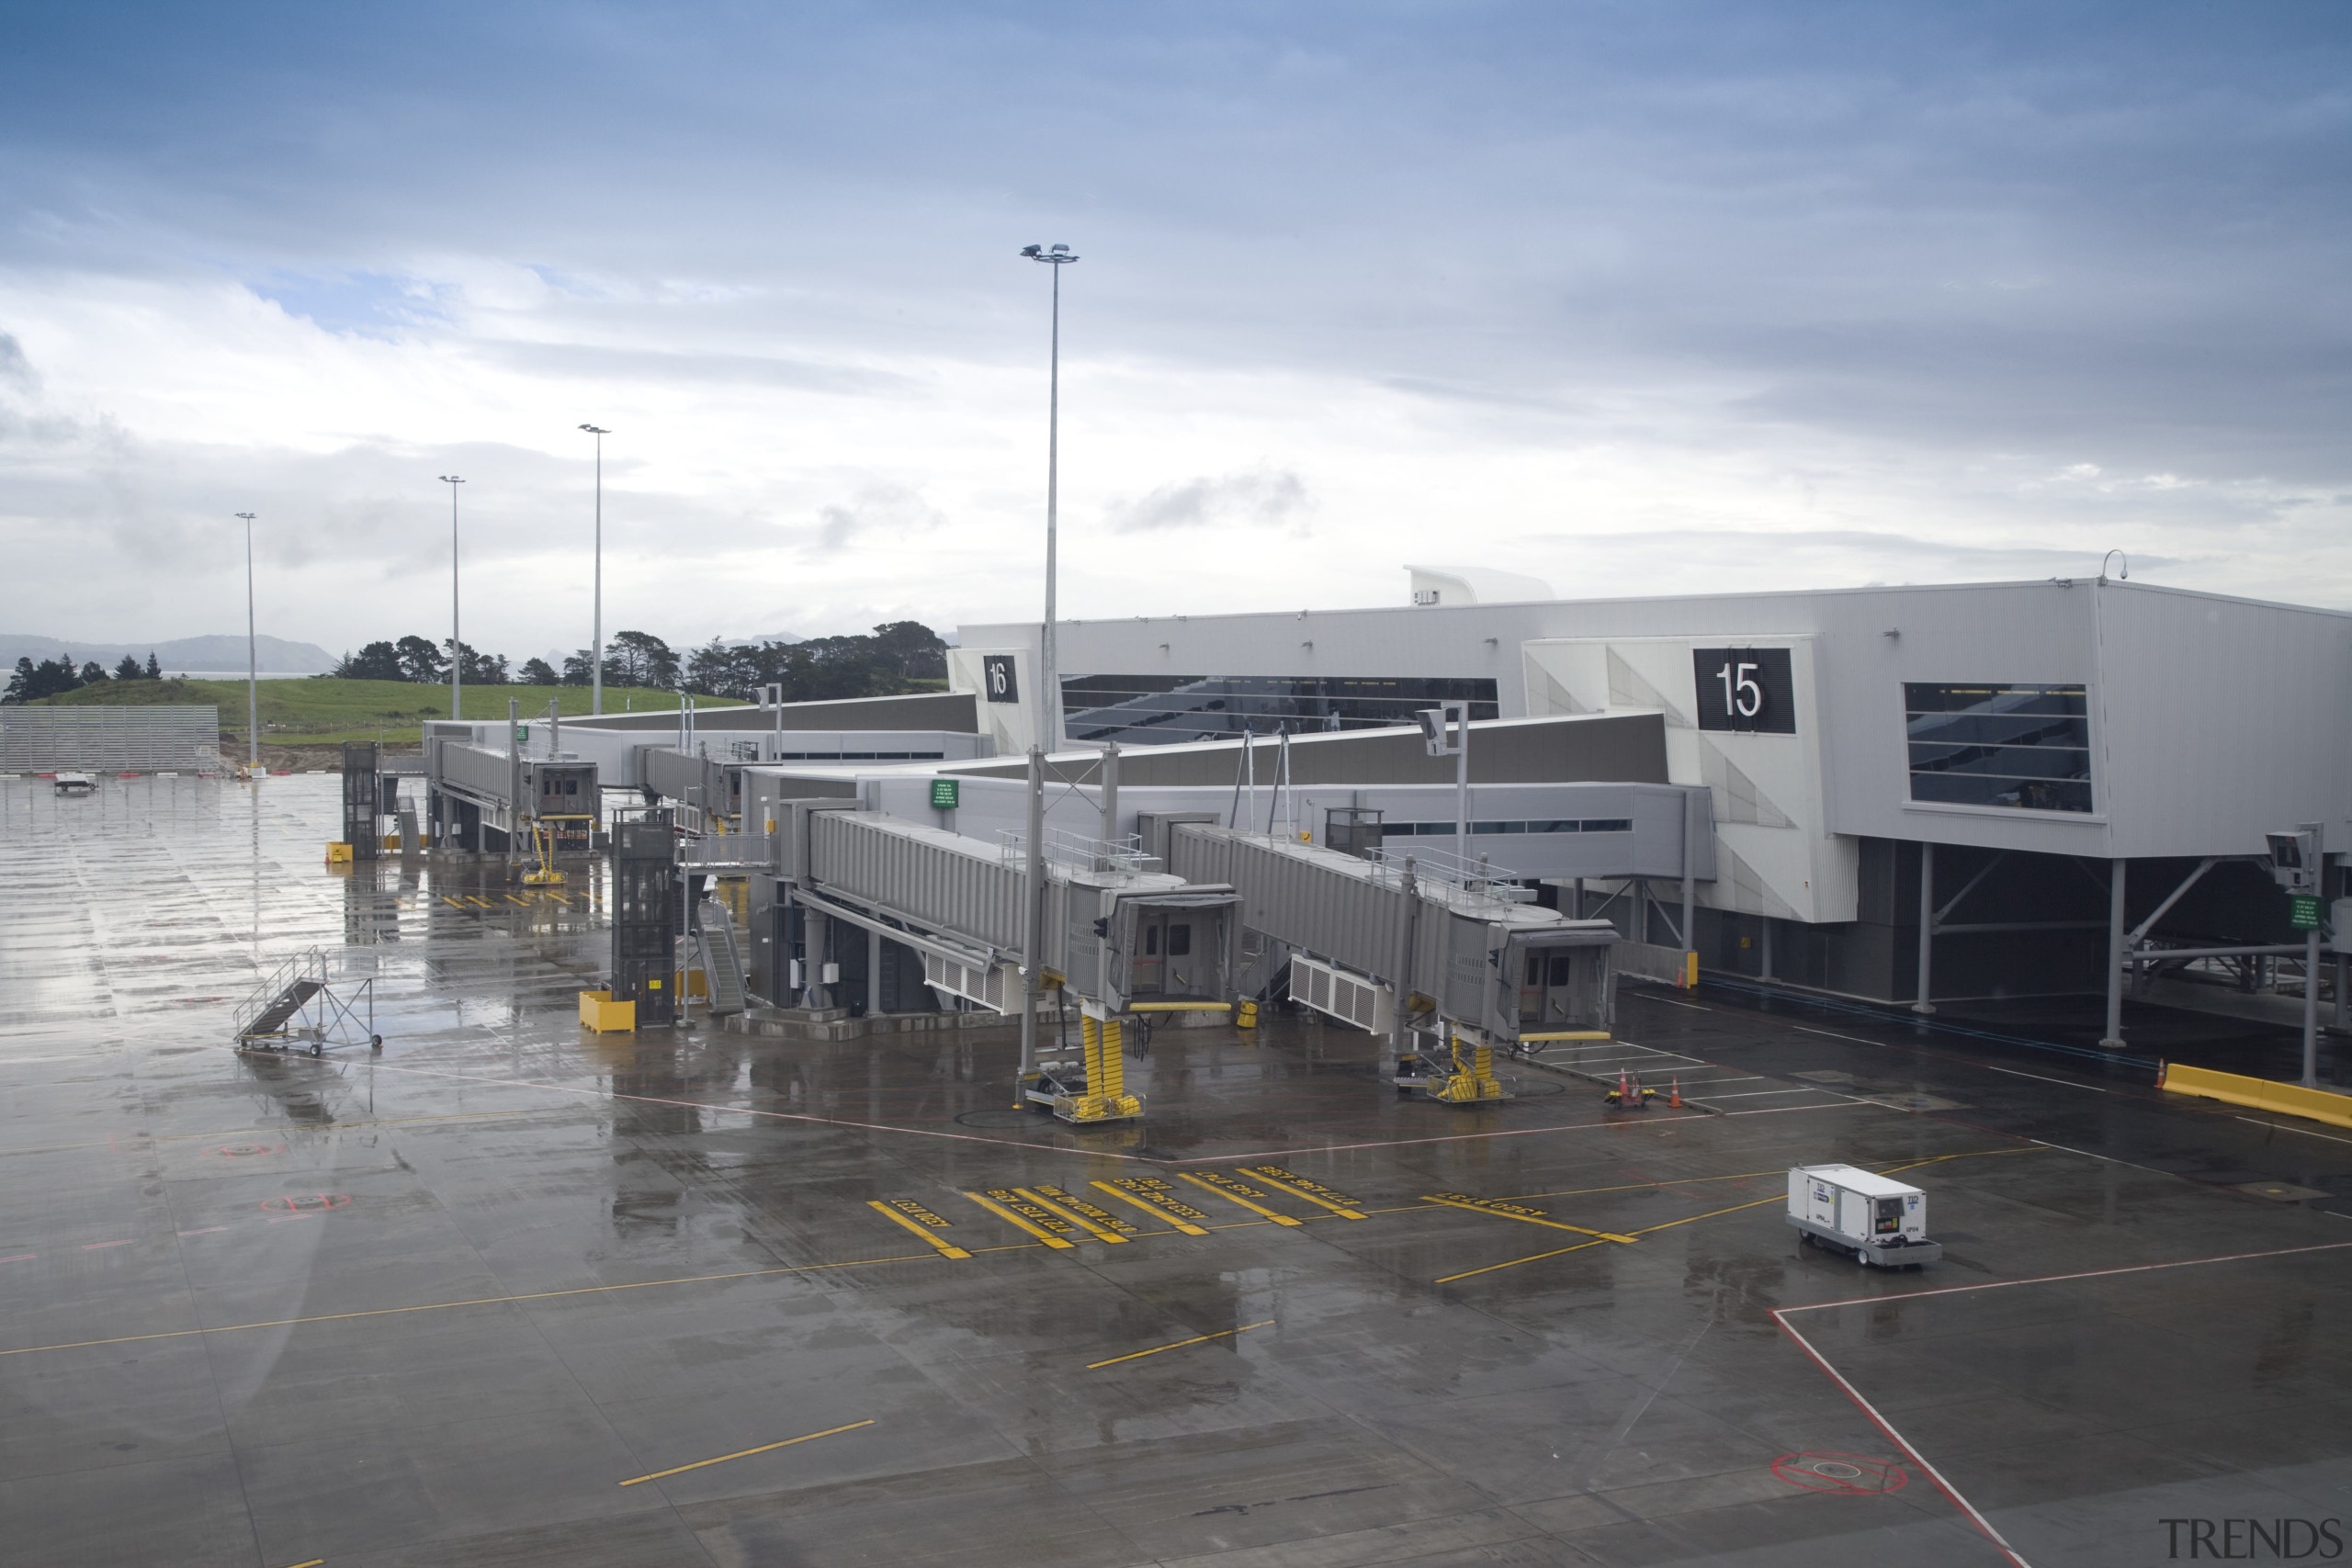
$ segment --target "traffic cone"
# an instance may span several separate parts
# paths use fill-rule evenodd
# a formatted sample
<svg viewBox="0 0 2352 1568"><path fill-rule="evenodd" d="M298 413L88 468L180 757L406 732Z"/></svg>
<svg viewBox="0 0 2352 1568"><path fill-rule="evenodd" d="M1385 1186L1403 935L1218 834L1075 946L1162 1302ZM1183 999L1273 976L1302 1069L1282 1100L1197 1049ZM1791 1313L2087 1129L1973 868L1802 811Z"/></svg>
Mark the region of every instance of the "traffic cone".
<svg viewBox="0 0 2352 1568"><path fill-rule="evenodd" d="M1682 1109L1684 1103L1679 1092L1679 1075L1670 1081L1669 1109Z"/></svg>
<svg viewBox="0 0 2352 1568"><path fill-rule="evenodd" d="M1616 1094L1617 1101L1621 1106L1633 1103L1634 1091L1627 1069L1621 1068L1620 1083Z"/></svg>

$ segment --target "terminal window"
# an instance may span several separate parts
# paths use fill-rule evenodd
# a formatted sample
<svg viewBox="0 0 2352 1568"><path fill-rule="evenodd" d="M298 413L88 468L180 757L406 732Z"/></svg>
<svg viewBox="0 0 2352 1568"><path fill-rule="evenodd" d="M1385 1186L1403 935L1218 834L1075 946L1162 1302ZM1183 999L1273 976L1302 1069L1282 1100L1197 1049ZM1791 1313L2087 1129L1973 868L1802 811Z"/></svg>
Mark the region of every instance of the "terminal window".
<svg viewBox="0 0 2352 1568"><path fill-rule="evenodd" d="M1064 676L1060 682L1068 733L1073 739L1137 745L1182 743L1252 734L1325 732L1414 724L1414 712L1450 700L1468 702L1473 721L1498 717L1497 682L1491 678L1128 675Z"/></svg>
<svg viewBox="0 0 2352 1568"><path fill-rule="evenodd" d="M2084 813L2093 810L2086 688L2076 684L1905 683L1911 798L1915 801Z"/></svg>

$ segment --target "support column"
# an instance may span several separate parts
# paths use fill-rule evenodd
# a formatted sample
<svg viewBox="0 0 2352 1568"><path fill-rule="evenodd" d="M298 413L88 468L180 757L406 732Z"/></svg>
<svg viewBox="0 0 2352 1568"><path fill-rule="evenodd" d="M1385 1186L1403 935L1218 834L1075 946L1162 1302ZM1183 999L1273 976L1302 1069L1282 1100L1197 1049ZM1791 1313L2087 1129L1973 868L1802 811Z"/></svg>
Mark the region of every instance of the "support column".
<svg viewBox="0 0 2352 1568"><path fill-rule="evenodd" d="M2335 1010L2334 1028L2341 1032L2352 1027L2352 998L2347 998L2347 971L2352 969L2345 954L2340 953L2335 955L2334 963Z"/></svg>
<svg viewBox="0 0 2352 1568"><path fill-rule="evenodd" d="M1680 931L1684 952L1677 984L1686 988L1695 988L1697 970L1697 952L1694 911L1695 895L1695 797L1685 796L1680 896Z"/></svg>
<svg viewBox="0 0 2352 1568"><path fill-rule="evenodd" d="M883 939L879 932L869 930L866 933L866 966L865 1011L869 1019L882 1015L883 967Z"/></svg>
<svg viewBox="0 0 2352 1568"><path fill-rule="evenodd" d="M2118 858L2110 862L2109 914L2107 972L2106 1031L2098 1043L2102 1048L2120 1050L2126 1044L2121 1036L2121 1017L2125 942L2126 861Z"/></svg>
<svg viewBox="0 0 2352 1568"><path fill-rule="evenodd" d="M1577 919L1584 919L1584 878L1579 876L1573 879L1573 902L1571 918Z"/></svg>
<svg viewBox="0 0 2352 1568"><path fill-rule="evenodd" d="M1937 1010L1931 1004L1931 967L1934 917L1934 844L1923 841L1920 847L1917 952L1917 998L1911 1010L1919 1015L1932 1015Z"/></svg>
<svg viewBox="0 0 2352 1568"><path fill-rule="evenodd" d="M1774 918L1768 915L1761 918L1761 966L1760 978L1768 982L1773 980L1773 934L1776 922Z"/></svg>
<svg viewBox="0 0 2352 1568"><path fill-rule="evenodd" d="M2315 927L2306 934L2305 976L2302 1015L2302 1067L2301 1082L2306 1088L2317 1089L2316 1047L2318 1032L2318 976L2321 940L2319 930Z"/></svg>
<svg viewBox="0 0 2352 1568"><path fill-rule="evenodd" d="M1016 1109L1025 1108L1024 1096L1037 1060L1038 1012L1040 992L1045 872L1043 848L1044 817L1044 751L1033 744L1028 757L1028 789L1023 897L1023 936L1019 1077L1012 1103Z"/></svg>

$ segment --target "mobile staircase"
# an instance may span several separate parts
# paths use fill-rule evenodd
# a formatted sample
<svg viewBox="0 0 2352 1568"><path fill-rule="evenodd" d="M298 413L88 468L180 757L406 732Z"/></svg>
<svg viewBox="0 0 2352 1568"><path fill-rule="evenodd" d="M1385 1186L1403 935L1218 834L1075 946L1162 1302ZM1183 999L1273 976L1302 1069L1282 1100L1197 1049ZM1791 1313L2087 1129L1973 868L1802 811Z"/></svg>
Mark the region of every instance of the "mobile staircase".
<svg viewBox="0 0 2352 1568"><path fill-rule="evenodd" d="M705 899L699 907L697 925L705 972L708 981L709 1012L714 1017L744 1012L748 1003L746 980L729 912L716 899Z"/></svg>
<svg viewBox="0 0 2352 1568"><path fill-rule="evenodd" d="M380 1049L382 1037L374 1031L373 976L361 976L355 986L334 977L325 951L313 946L293 953L254 987L237 1009L232 1047L238 1050L288 1051L307 1043L313 1056L322 1055L326 1045L348 1046L365 1044Z"/></svg>

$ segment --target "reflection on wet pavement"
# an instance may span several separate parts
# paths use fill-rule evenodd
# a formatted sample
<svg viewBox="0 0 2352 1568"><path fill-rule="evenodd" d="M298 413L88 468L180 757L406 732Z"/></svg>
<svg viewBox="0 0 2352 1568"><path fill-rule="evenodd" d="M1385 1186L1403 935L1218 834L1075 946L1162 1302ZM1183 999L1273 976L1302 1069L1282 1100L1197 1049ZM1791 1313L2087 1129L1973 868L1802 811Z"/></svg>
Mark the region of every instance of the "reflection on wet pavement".
<svg viewBox="0 0 2352 1568"><path fill-rule="evenodd" d="M1469 1111L1401 1100L1377 1083L1367 1037L1289 1019L1261 1032L1161 1029L1131 1068L1146 1120L1087 1133L1011 1109L1011 1032L807 1044L710 1030L597 1037L578 1028L574 996L601 968L602 872L582 862L560 890L512 886L495 860L324 866L338 781L306 775L248 787L187 778L117 781L67 801L28 779L0 784L0 1515L11 1561L116 1564L1215 1563L1228 1568L1371 1562L2138 1563L2163 1560L2165 1517L2328 1517L2352 1487L2352 1141L2160 1099L2131 1071L2020 1055L1872 1021L1627 990L1615 1050L1710 1095L1681 1111L1611 1111L1587 1078L1524 1066L1519 1100ZM1799 1246L1780 1215L1788 1166L1835 1159L1894 1171L1929 1191L1943 1264L1888 1274ZM282 957L313 944L374 984L382 1053L235 1054L228 1011Z"/></svg>

